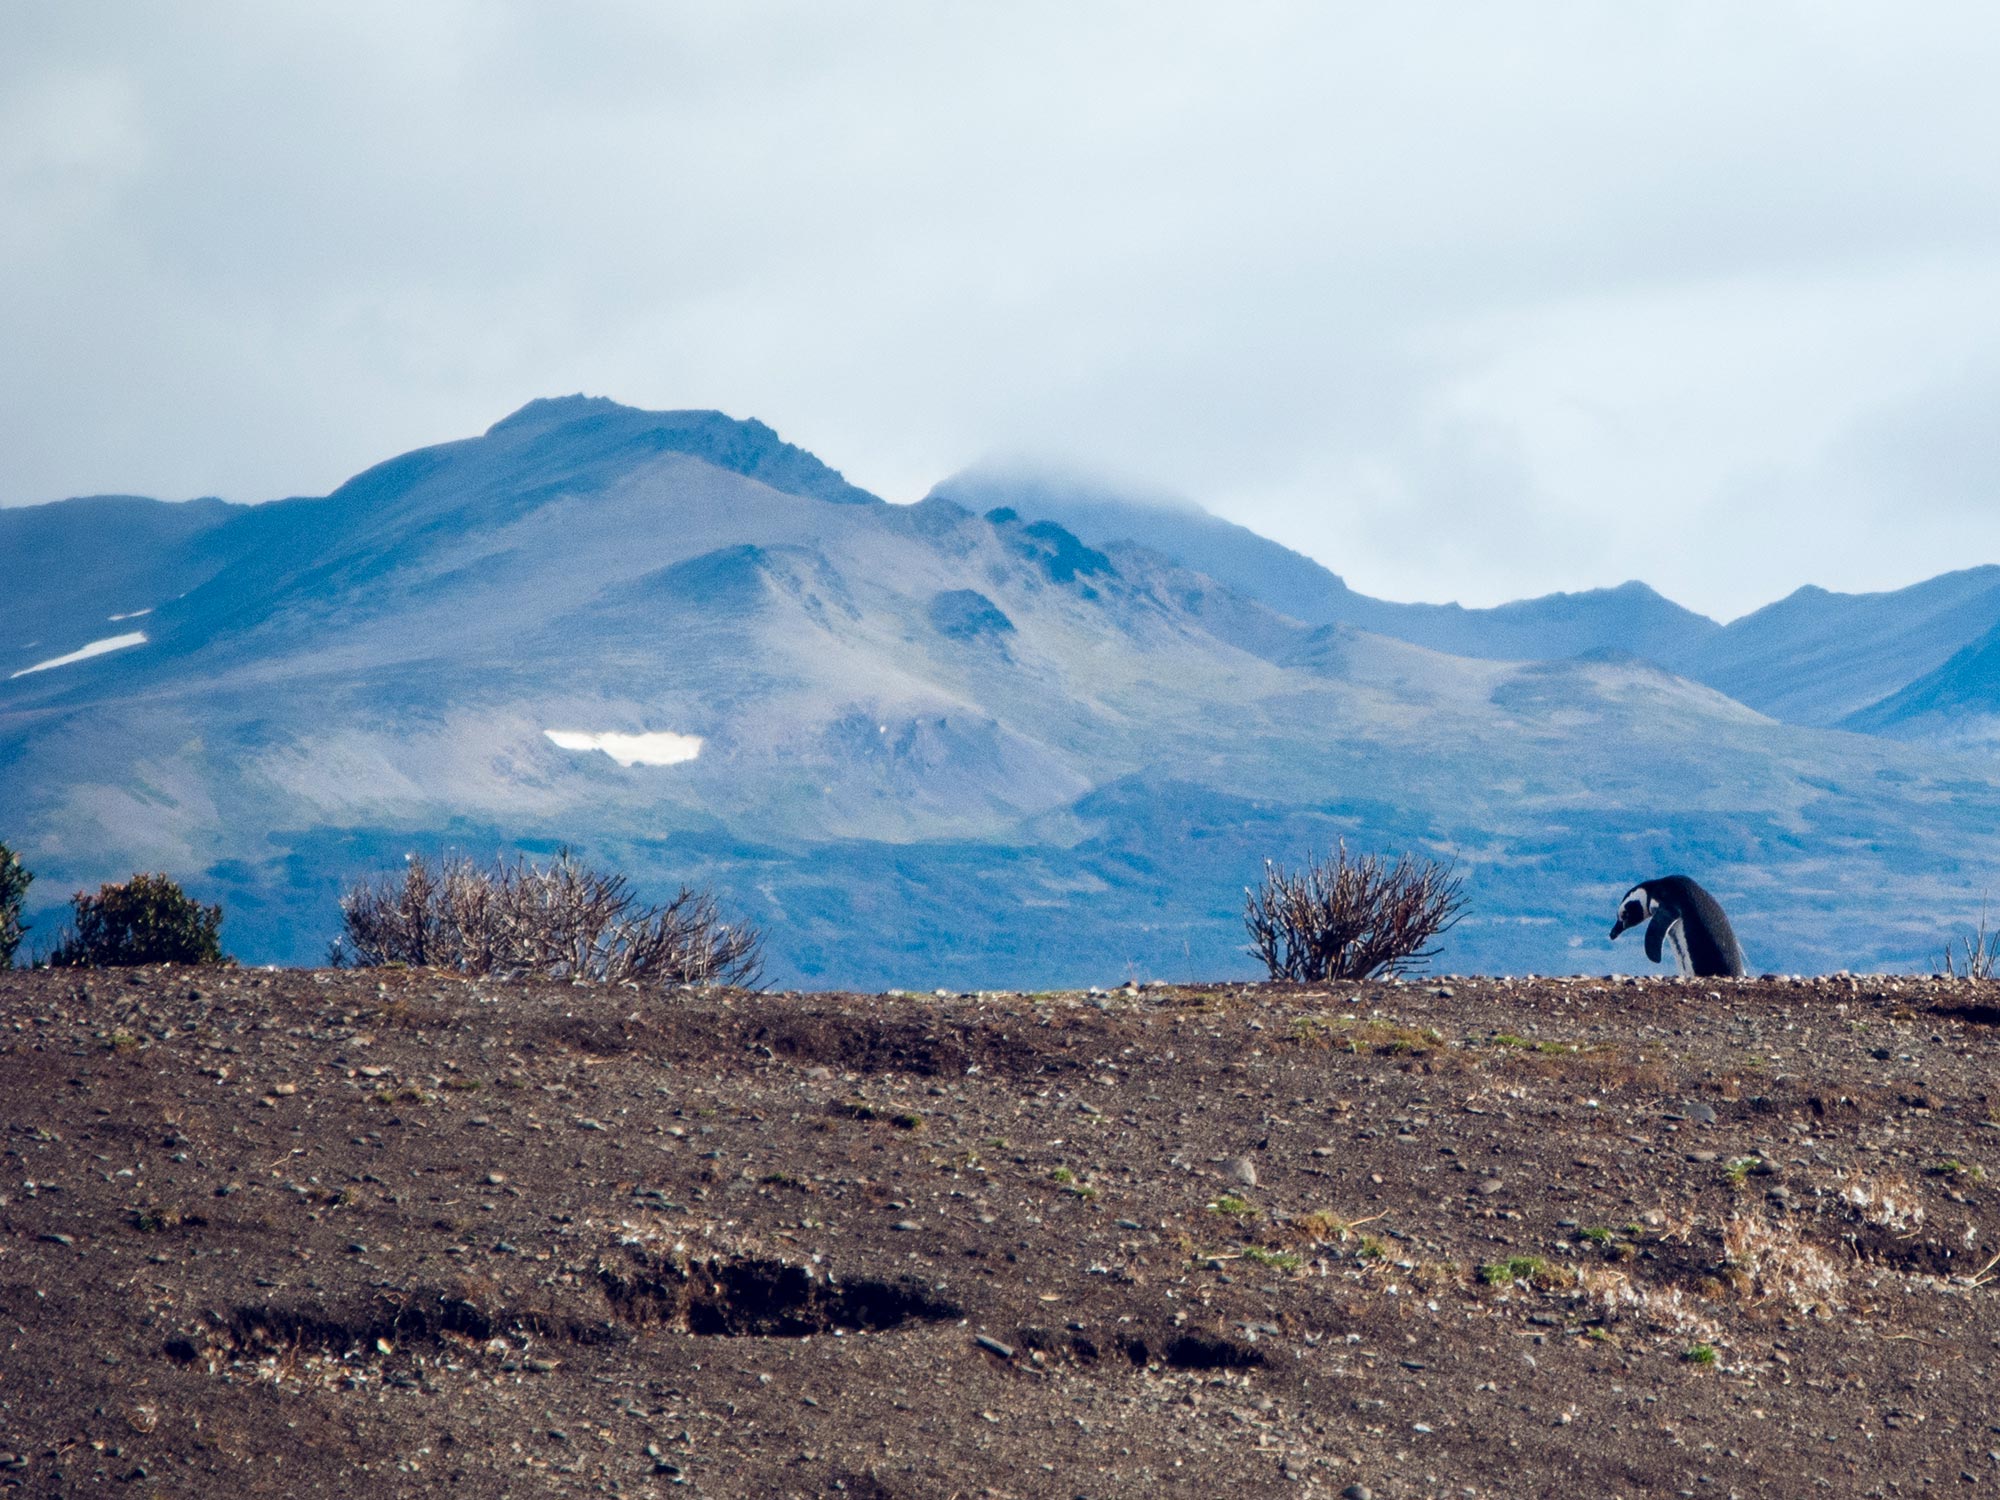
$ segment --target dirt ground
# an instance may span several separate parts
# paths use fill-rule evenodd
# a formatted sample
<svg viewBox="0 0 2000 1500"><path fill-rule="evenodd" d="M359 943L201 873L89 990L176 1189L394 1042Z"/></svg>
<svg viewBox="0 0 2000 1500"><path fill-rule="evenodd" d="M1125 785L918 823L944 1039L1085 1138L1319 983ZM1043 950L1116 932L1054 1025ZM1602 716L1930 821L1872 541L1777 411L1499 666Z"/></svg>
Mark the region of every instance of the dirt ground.
<svg viewBox="0 0 2000 1500"><path fill-rule="evenodd" d="M1380 1497L2000 1494L2000 1102L1995 1099L2000 990L1961 982L1861 977L1802 981L1448 980L1366 985L1165 987L1054 995L640 995L631 989L474 981L432 973L151 969L0 975L0 1483L29 1494L1114 1496L1164 1493Z"/></svg>

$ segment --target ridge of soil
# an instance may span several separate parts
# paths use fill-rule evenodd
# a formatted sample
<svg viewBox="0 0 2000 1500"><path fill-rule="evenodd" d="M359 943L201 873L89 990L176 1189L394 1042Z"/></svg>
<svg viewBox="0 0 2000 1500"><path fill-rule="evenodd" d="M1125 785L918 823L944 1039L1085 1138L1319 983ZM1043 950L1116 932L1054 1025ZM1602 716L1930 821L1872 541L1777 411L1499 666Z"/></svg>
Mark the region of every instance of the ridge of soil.
<svg viewBox="0 0 2000 1500"><path fill-rule="evenodd" d="M1316 986L1219 984L1040 995L677 994L400 971L165 969L0 973L0 1484L27 1494L710 1495L1876 1495L1999 1491L2000 1173L2000 987L1903 976L1803 980L1458 979Z"/></svg>

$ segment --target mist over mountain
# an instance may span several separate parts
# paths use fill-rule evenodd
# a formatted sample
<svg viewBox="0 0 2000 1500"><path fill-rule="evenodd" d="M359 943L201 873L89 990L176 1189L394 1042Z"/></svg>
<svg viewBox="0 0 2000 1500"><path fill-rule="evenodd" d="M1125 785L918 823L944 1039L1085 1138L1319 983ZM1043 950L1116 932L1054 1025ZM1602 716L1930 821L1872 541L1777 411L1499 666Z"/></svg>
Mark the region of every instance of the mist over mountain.
<svg viewBox="0 0 2000 1500"><path fill-rule="evenodd" d="M1312 624L1352 626L1458 655L1505 660L1536 660L1614 651L1654 660L1771 716L1800 724L1888 733L1963 736L1956 718L1979 700L1976 684L1958 679L1918 691L1911 686L2000 625L2000 566L1988 565L1947 573L1899 590L1844 595L1811 585L1724 626L1669 601L1641 582L1524 600L1485 608L1383 601L1358 593L1323 565L1177 497L1144 494L1045 468L985 465L939 483L932 493L978 507L1002 505L1059 523L1101 546L1124 540L1149 547L1293 618ZM1901 709L1871 707L1911 689Z"/></svg>
<svg viewBox="0 0 2000 1500"><path fill-rule="evenodd" d="M1684 867L1725 898L1754 965L1796 970L1929 961L2000 849L2000 787L1988 761L1901 741L1784 723L1659 665L1634 643L1713 642L1729 634L1636 585L1472 612L1363 600L1318 565L1189 507L1143 507L1143 527L1101 494L1090 511L954 480L915 506L886 505L760 423L576 397L532 403L481 435L391 458L325 496L243 507L73 500L1 515L12 658L0 681L0 834L35 870L44 932L68 890L161 868L226 907L225 941L250 961L317 962L346 883L442 845L477 855L569 844L663 894L690 880L767 926L778 980L966 988L1246 972L1238 913L1265 856L1288 860L1335 842L1456 857L1474 903L1439 960L1447 968L1554 971L1644 966L1602 940L1612 899L1636 878ZM1973 589L1932 610L1932 643L1976 617Z"/></svg>
<svg viewBox="0 0 2000 1500"><path fill-rule="evenodd" d="M1549 596L1487 608L1385 601L1361 594L1319 563L1181 498L1128 493L1100 481L1065 476L1058 471L1014 466L972 468L942 482L931 493L979 510L1006 506L1028 516L1050 520L1101 546L1123 540L1144 545L1288 616L1313 625L1348 625L1452 654L1503 660L1537 660L1611 649L1662 660L1685 655L1722 629L1715 622L1666 600L1643 583Z"/></svg>

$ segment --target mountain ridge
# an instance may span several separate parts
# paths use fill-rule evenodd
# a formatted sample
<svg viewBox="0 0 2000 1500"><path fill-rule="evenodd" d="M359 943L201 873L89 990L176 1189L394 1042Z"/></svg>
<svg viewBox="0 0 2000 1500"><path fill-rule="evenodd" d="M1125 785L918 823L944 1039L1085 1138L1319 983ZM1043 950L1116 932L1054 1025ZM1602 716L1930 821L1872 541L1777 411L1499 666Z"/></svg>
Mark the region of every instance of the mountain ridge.
<svg viewBox="0 0 2000 1500"><path fill-rule="evenodd" d="M1156 971L1175 963L1241 973L1240 893L1263 861L1336 842L1458 858L1476 902L1444 961L1469 968L1617 968L1597 908L1656 865L1693 866L1728 903L1755 961L1801 968L1912 959L2000 839L2000 786L1987 765L1892 741L1785 725L1611 644L1537 663L1455 655L1343 623L1314 627L1144 544L1096 541L1046 517L934 495L912 506L821 499L837 471L787 455L771 429L710 414L646 413L584 401L525 407L490 435L418 450L367 469L329 496L281 502L229 519L230 567L155 609L146 645L0 684L0 829L38 872L42 900L141 868L170 868L227 905L244 956L299 963L323 951L342 884L444 842L479 854L571 844L651 885L706 884L772 931L779 976L851 984L1049 982L1076 978L1088 954ZM694 736L700 752L670 765L618 764L585 744L604 733Z"/></svg>

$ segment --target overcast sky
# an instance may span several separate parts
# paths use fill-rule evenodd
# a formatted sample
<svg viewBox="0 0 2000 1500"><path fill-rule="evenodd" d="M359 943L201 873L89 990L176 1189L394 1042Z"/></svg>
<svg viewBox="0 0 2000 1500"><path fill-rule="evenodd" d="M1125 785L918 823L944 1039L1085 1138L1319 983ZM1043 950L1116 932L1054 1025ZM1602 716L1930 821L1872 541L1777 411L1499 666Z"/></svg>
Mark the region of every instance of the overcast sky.
<svg viewBox="0 0 2000 1500"><path fill-rule="evenodd" d="M902 501L985 456L1035 454L1179 492L1310 553L1371 594L1476 603L1643 578L1688 605L1727 618L1807 583L1882 589L2000 554L2000 11L1991 5L1707 4L890 4L447 0L86 5L17 0L0 7L0 503L109 491L254 500L324 490L393 452L478 431L531 397L575 391L760 417L870 489Z"/></svg>

